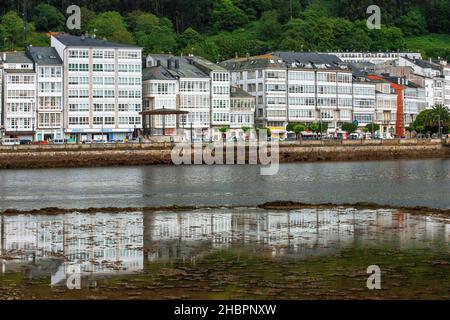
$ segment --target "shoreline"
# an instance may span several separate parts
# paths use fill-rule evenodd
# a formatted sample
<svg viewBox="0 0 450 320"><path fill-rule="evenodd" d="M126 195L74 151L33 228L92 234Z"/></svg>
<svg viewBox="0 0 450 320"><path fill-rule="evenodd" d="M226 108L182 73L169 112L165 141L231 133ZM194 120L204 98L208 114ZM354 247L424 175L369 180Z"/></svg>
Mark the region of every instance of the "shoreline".
<svg viewBox="0 0 450 320"><path fill-rule="evenodd" d="M450 218L450 208L447 209L422 206L403 206L385 205L376 203L368 202L344 203L340 204L330 203L320 203L316 204L291 201L273 201L254 206L249 205L215 206L180 206L176 205L156 207L115 207L65 208L52 207L29 210L7 209L1 211L0 215L8 216L21 215L25 214L30 215L52 215L67 214L75 212L82 213L121 213L142 211L144 212L167 211L172 211L183 212L197 210L225 209L230 210L240 208L271 210L288 210L286 211L313 208L324 208L322 209L339 208L367 209L378 210L382 209L389 210L402 210L412 214L429 215L439 216L445 218Z"/></svg>
<svg viewBox="0 0 450 320"><path fill-rule="evenodd" d="M78 145L16 146L10 147L0 146L0 169L22 169L61 168L74 168L120 166L169 165L174 165L171 156L171 151L174 145L164 143L160 144L98 145ZM279 152L278 159L279 163L315 162L360 161L418 159L450 159L450 143L439 140L392 140L380 141L362 140L360 141L310 141L284 142L279 144ZM245 151L245 162L249 164L250 151L255 152L256 148L252 149L247 145ZM237 163L237 152L235 148L230 158L234 159L233 163ZM223 149L223 163L228 163L226 149ZM194 158L195 148L191 153L190 160Z"/></svg>

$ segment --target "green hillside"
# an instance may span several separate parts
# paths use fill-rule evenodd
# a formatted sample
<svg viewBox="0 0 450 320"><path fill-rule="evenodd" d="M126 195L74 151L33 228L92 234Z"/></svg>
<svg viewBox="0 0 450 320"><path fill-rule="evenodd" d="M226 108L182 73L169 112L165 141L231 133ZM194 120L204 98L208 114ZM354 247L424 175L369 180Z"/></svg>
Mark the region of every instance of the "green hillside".
<svg viewBox="0 0 450 320"><path fill-rule="evenodd" d="M417 50L421 52L426 57L439 57L437 56L450 58L450 34L429 34L425 35L408 38L406 39L407 47L410 50L416 51Z"/></svg>

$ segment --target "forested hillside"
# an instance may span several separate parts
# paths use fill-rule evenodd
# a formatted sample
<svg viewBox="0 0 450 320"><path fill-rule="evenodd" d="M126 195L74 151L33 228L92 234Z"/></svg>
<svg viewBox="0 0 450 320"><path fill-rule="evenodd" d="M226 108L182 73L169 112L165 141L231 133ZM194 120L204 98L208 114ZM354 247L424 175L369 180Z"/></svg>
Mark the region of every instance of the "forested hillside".
<svg viewBox="0 0 450 320"><path fill-rule="evenodd" d="M44 34L49 31L65 31L66 8L73 3L82 7L82 29L78 33L88 32L102 38L125 43L134 43L143 47L145 52L161 53L166 52L201 55L214 61L223 60L237 55L256 54L274 50L312 50L317 51L340 50L422 50L426 56L438 56L450 58L450 0L238 0L46 0L27 0L27 12L28 22L25 26L22 19L23 9L23 0L0 0L0 50L20 49L29 44L44 45L48 43L48 37ZM371 3L381 6L383 27L379 30L369 30L366 26L366 9ZM427 41L427 39L439 39L436 41Z"/></svg>

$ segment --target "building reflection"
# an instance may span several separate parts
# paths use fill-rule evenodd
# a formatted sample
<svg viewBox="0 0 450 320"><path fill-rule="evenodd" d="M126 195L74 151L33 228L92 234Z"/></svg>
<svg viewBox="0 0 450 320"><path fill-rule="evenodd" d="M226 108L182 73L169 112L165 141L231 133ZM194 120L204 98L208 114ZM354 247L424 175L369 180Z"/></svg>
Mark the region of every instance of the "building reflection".
<svg viewBox="0 0 450 320"><path fill-rule="evenodd" d="M215 249L242 249L248 252L276 257L288 257L303 258L315 255L332 254L346 248L370 246L382 244L402 249L450 242L450 225L433 218L416 216L393 210L359 210L338 208L334 209L306 209L288 212L272 212L254 209L204 210L189 212L170 212L96 213L89 214L77 213L50 216L36 215L1 216L0 233L1 264L3 272L19 271L26 265L30 278L52 274L52 284L63 283L69 266L77 266L83 276L88 277L139 272L144 270L145 263L183 261L195 260Z"/></svg>
<svg viewBox="0 0 450 320"><path fill-rule="evenodd" d="M47 275L51 272L52 278L52 284L57 284L66 279L68 266L75 266L82 276L102 275L134 272L143 270L143 222L142 213L111 214L101 213L91 214L74 213L65 215L47 216L37 215L3 216L1 226L1 253L7 259L2 259L2 272L19 271L24 266L28 266L28 277L33 278L42 274Z"/></svg>

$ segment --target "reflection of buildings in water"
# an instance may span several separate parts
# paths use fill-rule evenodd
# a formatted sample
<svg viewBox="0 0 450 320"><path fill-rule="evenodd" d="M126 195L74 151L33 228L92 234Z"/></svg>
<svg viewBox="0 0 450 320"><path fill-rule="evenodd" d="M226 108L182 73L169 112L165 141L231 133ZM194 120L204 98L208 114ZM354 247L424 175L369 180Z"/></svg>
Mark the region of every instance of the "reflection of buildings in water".
<svg viewBox="0 0 450 320"><path fill-rule="evenodd" d="M2 252L14 258L10 263L6 262L2 265L5 272L7 267L14 269L14 264L22 264L26 262L36 262L34 269L40 265L47 263L51 260L58 266L50 268L55 279L64 279L69 265L77 265L83 275L90 275L141 271L143 267L143 228L142 213L106 214L102 213L92 214L73 213L64 215L52 216L38 216L24 215L3 217L1 233L2 237L1 246Z"/></svg>
<svg viewBox="0 0 450 320"><path fill-rule="evenodd" d="M450 226L433 218L410 215L400 211L384 210L360 210L337 208L333 209L306 209L288 212L272 212L254 209L214 210L187 212L159 212L108 214L83 214L77 213L54 216L1 216L0 231L1 237L0 246L1 252L18 259L11 262L2 260L2 270L23 264L34 265L34 274L41 274L35 267L45 265L41 271L51 270L55 283L65 278L68 266L75 265L86 275L124 273L144 270L143 247L146 251L146 261L171 261L179 259L194 259L216 248L241 247L254 252L263 250L275 256L289 256L302 257L335 253L339 250L356 246L367 246L385 242L400 248L428 245L426 240L450 242Z"/></svg>
<svg viewBox="0 0 450 320"><path fill-rule="evenodd" d="M284 212L271 212L250 210L224 213L215 211L183 213L169 213L165 212L151 213L145 216L145 247L149 249L147 257L149 261L166 261L196 257L218 247L239 246L251 247L272 251L273 256L284 255L307 256L333 253L341 249L356 246L367 246L386 241L401 248L416 243L415 239L422 240L432 237L430 233L445 234L445 225L438 222L430 224L426 218L409 215L399 211L385 210L354 210L338 208L333 210L317 209L304 209L300 211Z"/></svg>

